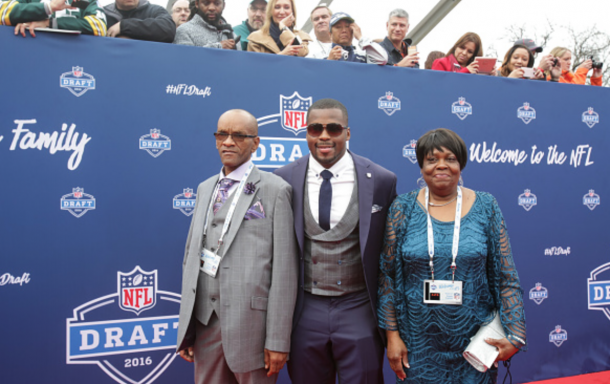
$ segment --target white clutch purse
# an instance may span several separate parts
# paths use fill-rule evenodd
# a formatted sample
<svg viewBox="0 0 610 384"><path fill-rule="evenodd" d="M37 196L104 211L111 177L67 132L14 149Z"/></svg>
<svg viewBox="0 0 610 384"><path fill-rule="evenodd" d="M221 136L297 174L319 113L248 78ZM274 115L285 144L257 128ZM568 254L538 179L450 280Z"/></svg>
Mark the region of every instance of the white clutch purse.
<svg viewBox="0 0 610 384"><path fill-rule="evenodd" d="M485 338L502 339L506 337L501 322L499 312L496 312L494 319L488 324L481 327L476 334L472 337L470 342L463 354L464 358L476 369L481 372L486 372L492 365L499 354L497 348L485 342Z"/></svg>

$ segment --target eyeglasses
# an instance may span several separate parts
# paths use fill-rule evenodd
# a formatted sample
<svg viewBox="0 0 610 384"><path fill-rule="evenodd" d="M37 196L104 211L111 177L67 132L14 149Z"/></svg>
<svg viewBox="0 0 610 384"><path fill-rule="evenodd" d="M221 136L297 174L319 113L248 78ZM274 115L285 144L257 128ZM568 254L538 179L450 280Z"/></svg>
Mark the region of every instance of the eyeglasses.
<svg viewBox="0 0 610 384"><path fill-rule="evenodd" d="M314 123L307 126L307 134L313 137L317 137L321 135L325 128L329 136L333 137L337 137L342 134L344 129L348 129L348 127L344 127L337 123L322 124L318 123Z"/></svg>
<svg viewBox="0 0 610 384"><path fill-rule="evenodd" d="M246 138L255 138L258 136L256 135L249 135L237 133L232 133L232 134L225 132L214 132L214 135L216 139L217 143L222 143L230 136L235 143L243 143Z"/></svg>

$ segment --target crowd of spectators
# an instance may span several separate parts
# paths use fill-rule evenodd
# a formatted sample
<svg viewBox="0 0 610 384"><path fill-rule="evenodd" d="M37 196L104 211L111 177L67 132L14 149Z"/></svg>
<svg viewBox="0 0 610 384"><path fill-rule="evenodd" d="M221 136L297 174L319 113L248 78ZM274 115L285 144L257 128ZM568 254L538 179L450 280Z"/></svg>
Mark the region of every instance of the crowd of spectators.
<svg viewBox="0 0 610 384"><path fill-rule="evenodd" d="M346 12L334 12L324 4L316 6L308 15L313 26L314 39L306 32L297 29L297 11L295 0L251 0L247 8L247 19L233 28L222 16L226 0L175 0L171 14L163 7L152 4L147 0L118 0L101 8L96 0L0 0L0 25L15 26L15 34L25 37L27 30L34 38L37 29L44 28L71 30L79 33L213 48L238 50L340 61L344 61L420 69L419 53L406 36L409 29L409 14L400 8L390 12L386 25L387 33L386 38L373 40L364 36L356 21ZM568 48L557 47L539 60L538 66L534 67L535 58L543 49L530 39L520 39L507 51L502 62L490 70L480 71L484 63L482 41L478 34L468 31L446 52L432 51L425 60L425 69L576 84L585 84L590 72L590 85L602 86L602 66L589 59L572 67L572 54Z"/></svg>

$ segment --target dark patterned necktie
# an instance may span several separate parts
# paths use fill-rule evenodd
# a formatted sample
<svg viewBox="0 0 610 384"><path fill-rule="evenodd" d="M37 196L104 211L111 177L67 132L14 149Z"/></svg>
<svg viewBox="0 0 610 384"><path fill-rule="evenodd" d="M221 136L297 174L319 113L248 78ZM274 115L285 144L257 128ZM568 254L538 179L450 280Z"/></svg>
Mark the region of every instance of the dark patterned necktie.
<svg viewBox="0 0 610 384"><path fill-rule="evenodd" d="M220 209L227 199L229 195L229 190L236 181L228 178L221 179L220 185L216 199L213 207L214 215Z"/></svg>
<svg viewBox="0 0 610 384"><path fill-rule="evenodd" d="M332 187L330 181L333 175L329 170L325 170L320 173L321 177L322 175L323 181L320 189L319 200L319 223L320 227L326 231L330 230L330 220L332 197Z"/></svg>

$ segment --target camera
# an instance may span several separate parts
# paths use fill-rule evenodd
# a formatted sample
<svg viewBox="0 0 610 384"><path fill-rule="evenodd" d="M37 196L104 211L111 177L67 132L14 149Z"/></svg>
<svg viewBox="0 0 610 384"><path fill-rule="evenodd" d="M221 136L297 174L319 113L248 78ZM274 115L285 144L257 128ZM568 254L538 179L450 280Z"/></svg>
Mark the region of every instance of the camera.
<svg viewBox="0 0 610 384"><path fill-rule="evenodd" d="M551 66L555 67L558 66L559 60L559 59L555 57L553 60L553 65Z"/></svg>
<svg viewBox="0 0 610 384"><path fill-rule="evenodd" d="M603 62L595 61L597 60L593 57L595 56L589 56L589 60L590 58L592 61L592 68L595 69L602 69L603 65Z"/></svg>

